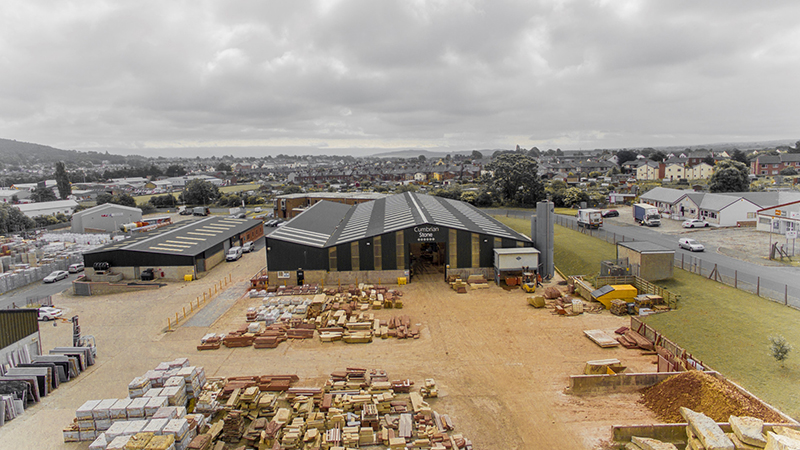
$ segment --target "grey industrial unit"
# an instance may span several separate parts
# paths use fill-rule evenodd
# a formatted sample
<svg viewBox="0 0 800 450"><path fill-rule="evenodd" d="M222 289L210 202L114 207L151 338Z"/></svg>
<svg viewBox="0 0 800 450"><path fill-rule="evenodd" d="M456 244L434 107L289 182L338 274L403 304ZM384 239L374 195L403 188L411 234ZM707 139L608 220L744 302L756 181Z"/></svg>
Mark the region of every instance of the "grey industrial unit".
<svg viewBox="0 0 800 450"><path fill-rule="evenodd" d="M140 279L143 270L153 268L155 277L174 280L183 280L186 275L191 275L196 279L225 259L225 252L231 247L250 241L255 242L263 236L263 221L253 219L238 219L226 217L208 217L199 220L181 222L153 231L139 234L133 238L110 244L84 254L87 277L91 280L94 274L93 265L98 262L108 262L113 273L121 273L125 279Z"/></svg>
<svg viewBox="0 0 800 450"><path fill-rule="evenodd" d="M617 243L617 260L627 258L630 265L632 274L649 281L655 281L672 278L673 276L675 250L664 247L657 244L645 241L634 241L630 242L621 242Z"/></svg>
<svg viewBox="0 0 800 450"><path fill-rule="evenodd" d="M71 231L74 233L108 233L119 230L121 225L142 220L142 209L114 204L106 203L73 214L72 218Z"/></svg>
<svg viewBox="0 0 800 450"><path fill-rule="evenodd" d="M267 265L271 283L292 284L297 283L297 271L302 268L305 282L350 283L357 281L382 282L394 282L397 277L411 276L415 279L427 272L431 274L443 274L442 279L449 274L469 275L478 272L493 280L493 248L533 247L532 239L513 230L469 204L455 200L413 193L403 193L351 206L324 201L320 201L266 237L267 253Z"/></svg>

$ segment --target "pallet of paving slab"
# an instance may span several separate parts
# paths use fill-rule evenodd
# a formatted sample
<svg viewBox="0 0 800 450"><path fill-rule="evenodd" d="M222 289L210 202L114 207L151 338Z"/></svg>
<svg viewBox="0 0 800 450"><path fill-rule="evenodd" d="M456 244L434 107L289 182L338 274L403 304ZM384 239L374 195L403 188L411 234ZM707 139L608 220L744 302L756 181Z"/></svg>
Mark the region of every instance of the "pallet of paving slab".
<svg viewBox="0 0 800 450"><path fill-rule="evenodd" d="M215 350L220 348L220 342L215 342L213 343L207 342L201 344L197 346L197 350L201 351L206 350Z"/></svg>
<svg viewBox="0 0 800 450"><path fill-rule="evenodd" d="M606 332L602 330L584 330L583 332L588 338L594 342L599 346L603 348L608 348L618 346L619 342Z"/></svg>

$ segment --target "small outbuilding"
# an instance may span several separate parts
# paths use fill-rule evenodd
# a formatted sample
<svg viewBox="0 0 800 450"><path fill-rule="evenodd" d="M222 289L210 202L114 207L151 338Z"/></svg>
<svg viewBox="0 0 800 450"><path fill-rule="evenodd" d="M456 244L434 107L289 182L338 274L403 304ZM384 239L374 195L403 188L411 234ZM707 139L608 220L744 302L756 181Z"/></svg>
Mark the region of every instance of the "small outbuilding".
<svg viewBox="0 0 800 450"><path fill-rule="evenodd" d="M121 225L129 223L142 221L142 210L138 208L125 206L111 203L106 203L75 213L72 217L71 233L110 233L115 231L119 231Z"/></svg>
<svg viewBox="0 0 800 450"><path fill-rule="evenodd" d="M523 272L523 268L530 268L530 270L538 272L540 251L533 247L513 247L509 248L493 248L494 256L495 282L499 285L501 280L505 278L505 274L519 274Z"/></svg>
<svg viewBox="0 0 800 450"><path fill-rule="evenodd" d="M617 243L617 259L627 259L630 266L632 274L649 281L654 281L673 278L675 250L667 248L651 242L643 241L633 241L631 242L621 242Z"/></svg>

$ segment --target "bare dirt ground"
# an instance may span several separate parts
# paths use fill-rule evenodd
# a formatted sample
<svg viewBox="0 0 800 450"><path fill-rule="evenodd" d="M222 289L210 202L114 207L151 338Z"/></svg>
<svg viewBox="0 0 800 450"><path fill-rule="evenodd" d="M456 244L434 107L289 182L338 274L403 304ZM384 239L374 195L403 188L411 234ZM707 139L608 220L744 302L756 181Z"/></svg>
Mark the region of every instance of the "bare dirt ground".
<svg viewBox="0 0 800 450"><path fill-rule="evenodd" d="M792 245L792 240L787 241L783 236L760 231L750 227L735 228L737 227L719 228L714 227L691 229L682 228L682 221L663 218L661 227L656 230L664 235L674 235L676 244L680 237L691 237L704 245L707 251L712 251L744 261L765 266L783 266L789 263L768 259L770 243L776 241L787 246L791 255ZM613 208L619 210L620 216L615 218L605 218L604 220L611 224L637 226L632 217L631 207L622 206ZM796 254L800 255L800 242L797 242Z"/></svg>
<svg viewBox="0 0 800 450"><path fill-rule="evenodd" d="M430 402L433 409L451 415L458 431L473 440L476 449L593 448L611 437L611 425L656 423L655 415L637 402L639 394L578 397L565 393L570 375L581 374L586 360L618 358L634 372L655 371L654 357L621 348L601 349L582 334L585 329L613 330L629 323L628 319L612 316L607 312L569 317L553 315L549 309L535 310L526 303L527 294L495 287L457 295L437 276L399 288L404 292L404 310L375 310L376 318L387 318L394 314L408 314L421 328L420 340L378 340L371 344L321 343L319 339L285 342L275 349L235 348L198 352L195 348L204 333L230 331L243 323L246 307L258 305L260 300L243 296L209 327L180 326L175 332L165 332L167 318L230 274L229 288L244 291L244 282L264 265L263 249L234 263L221 264L206 278L193 282L172 284L157 291L101 297L57 296L54 303L68 309L66 316L79 315L83 332L97 337L98 363L0 429L3 448L88 448L88 443L63 444L61 429L71 421L78 406L91 399L125 397L127 382L163 361L187 356L192 364L203 366L208 376L296 373L304 386L321 386L331 372L354 366L386 369L392 379L409 378L420 384L426 378L436 378L441 397ZM71 326L43 324L41 334L44 350L71 342Z"/></svg>

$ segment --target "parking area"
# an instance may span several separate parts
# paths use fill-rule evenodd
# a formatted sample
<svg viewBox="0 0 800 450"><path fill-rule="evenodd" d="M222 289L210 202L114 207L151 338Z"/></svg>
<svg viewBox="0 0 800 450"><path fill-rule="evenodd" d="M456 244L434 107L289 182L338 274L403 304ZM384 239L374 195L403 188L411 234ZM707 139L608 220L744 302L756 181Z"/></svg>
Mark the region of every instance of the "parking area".
<svg viewBox="0 0 800 450"><path fill-rule="evenodd" d="M655 356L621 348L600 348L583 335L583 330L598 329L610 331L629 324L629 320L605 312L568 317L553 314L551 309L533 309L520 289L509 291L493 286L459 295L441 281L403 285L404 310L370 310L380 319L403 313L421 328L420 340L380 339L370 344L322 343L318 338L285 342L275 349L233 348L200 352L195 349L204 333L229 331L242 325L247 308L262 301L244 296L223 299L231 304L215 318L186 323L173 332L165 332L168 316L230 274L232 288L244 293L243 283L263 266L264 248L235 262L220 265L200 281L171 284L156 291L99 297L55 296L56 305L65 308L65 316L79 315L83 333L97 337L99 362L79 378L68 383L2 428L4 444L11 448L53 448L86 449L87 443L63 444L60 430L74 418L75 409L88 399L125 397L128 382L161 362L187 356L193 365L205 366L207 376L222 376L291 373L299 375L304 385L320 386L331 372L349 367L383 368L394 378L410 378L420 384L425 378L436 378L441 397L432 404L437 411L451 415L458 431L473 440L477 448L529 449L534 448L586 449L610 437L612 424L654 423L654 414L637 403L639 394L575 397L565 393L570 375L581 374L587 360L617 358L634 372L655 372ZM54 326L48 323L42 325L41 335L44 349L71 342L71 328L67 323Z"/></svg>
<svg viewBox="0 0 800 450"><path fill-rule="evenodd" d="M680 221L663 218L661 227L650 229L665 235L674 237L676 248L679 237L690 237L704 245L707 252L712 251L747 262L767 266L782 266L789 262L771 261L768 258L771 243L775 242L786 247L790 255L796 253L800 254L800 241L793 250L793 240L787 240L784 236L757 231L753 228L748 227L734 228L683 228ZM624 226L640 226L633 221L631 207L620 206L612 208L618 210L621 216L614 218L605 218L604 222L615 225Z"/></svg>

